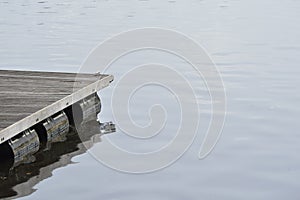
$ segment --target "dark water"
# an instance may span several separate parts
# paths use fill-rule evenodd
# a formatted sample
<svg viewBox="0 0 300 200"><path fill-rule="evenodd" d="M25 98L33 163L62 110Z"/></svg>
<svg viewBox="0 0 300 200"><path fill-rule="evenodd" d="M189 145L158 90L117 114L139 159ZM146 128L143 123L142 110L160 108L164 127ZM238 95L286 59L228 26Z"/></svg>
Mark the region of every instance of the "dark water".
<svg viewBox="0 0 300 200"><path fill-rule="evenodd" d="M95 121L90 121L78 128L78 130L72 129L61 142L56 142L47 144L47 147L42 149L37 153L33 155L31 160L24 160L24 162L15 166L13 162L1 162L0 167L1 178L0 185L1 189L0 194L0 198L15 198L29 195L35 192L34 186L45 179L51 177L54 170L73 164L72 159L74 157L86 153L88 147L92 147L94 143L101 142L100 124ZM80 137L84 135L84 138Z"/></svg>
<svg viewBox="0 0 300 200"><path fill-rule="evenodd" d="M119 172L106 167L94 159L90 154L85 152L71 158L67 156L75 146L57 152L58 160L67 160L62 164L58 161L44 161L38 175L37 168L33 167L28 170L34 176L20 173L30 179L18 188L29 188L19 194L27 194L23 199L131 199L231 199L299 199L300 159L299 111L300 93L299 69L300 57L300 2L293 0L227 0L149 1L145 0L121 1L116 0L78 1L4 1L0 1L0 69L10 69L76 72L90 51L100 42L122 31L134 28L149 27L159 27L172 29L185 33L203 46L216 64L224 81L227 98L227 109L226 122L220 139L214 151L204 160L198 160L198 152L210 119L210 104L207 92L202 87L204 82L190 75L191 84L199 85L199 107L202 112L198 136L191 147L182 158L168 168L151 174L134 175ZM119 132L106 136L120 146L131 151L144 152L158 148L168 142L174 135L178 123L176 102L172 103L172 97L158 88L158 92L154 94L146 88L145 92L137 95L132 107L132 118L142 126L149 122L148 113L149 105L158 102L166 105L170 120L161 136L149 141L137 141ZM106 72L114 75L116 81L133 66L148 62L165 63L177 67L183 66L182 62L176 58L155 52L143 52L122 59ZM105 122L113 119L110 106L110 95L116 82L101 93L103 109L100 115ZM15 184L3 179L1 190ZM99 142L92 149L102 144ZM12 173L15 178L18 172Z"/></svg>

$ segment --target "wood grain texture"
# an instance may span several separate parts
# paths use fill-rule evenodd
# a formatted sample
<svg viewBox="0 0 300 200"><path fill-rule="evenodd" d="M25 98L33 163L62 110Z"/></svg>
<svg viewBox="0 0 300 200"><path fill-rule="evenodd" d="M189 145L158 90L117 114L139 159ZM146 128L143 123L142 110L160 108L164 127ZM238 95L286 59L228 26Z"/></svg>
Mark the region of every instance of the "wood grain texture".
<svg viewBox="0 0 300 200"><path fill-rule="evenodd" d="M107 77L111 77L111 82L114 78L109 75L81 74L69 73L45 72L0 70L0 137L4 136L3 130L13 125L19 121L30 116L35 113L47 107L49 112L51 109L51 105L60 100L70 96L80 90L80 95L84 98L91 93L89 86L97 82L101 85L101 80L106 80L103 87L107 86ZM89 88L88 93L81 89ZM57 110L57 104L55 108ZM29 124L29 127L33 124ZM12 135L11 131L9 135ZM5 139L7 141L7 135ZM3 142L3 137L1 142Z"/></svg>

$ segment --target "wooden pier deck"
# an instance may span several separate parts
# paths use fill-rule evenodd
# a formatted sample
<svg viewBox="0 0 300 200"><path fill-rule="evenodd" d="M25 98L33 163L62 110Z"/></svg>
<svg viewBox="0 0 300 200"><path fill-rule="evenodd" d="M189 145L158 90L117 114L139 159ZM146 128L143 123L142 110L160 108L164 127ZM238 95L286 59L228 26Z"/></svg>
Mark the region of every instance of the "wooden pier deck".
<svg viewBox="0 0 300 200"><path fill-rule="evenodd" d="M46 119L56 113L94 93L107 86L113 81L113 75L87 74L64 73L50 72L15 71L4 70L0 70L0 144L8 140L38 123L39 122Z"/></svg>

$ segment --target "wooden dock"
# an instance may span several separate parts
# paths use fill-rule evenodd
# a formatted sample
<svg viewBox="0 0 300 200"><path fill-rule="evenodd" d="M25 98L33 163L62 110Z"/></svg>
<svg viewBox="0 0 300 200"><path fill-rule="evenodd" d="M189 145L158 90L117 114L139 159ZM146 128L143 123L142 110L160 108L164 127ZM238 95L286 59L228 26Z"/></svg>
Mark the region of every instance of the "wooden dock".
<svg viewBox="0 0 300 200"><path fill-rule="evenodd" d="M109 85L113 80L113 75L87 74L64 73L50 72L15 71L0 70L0 145L13 137L57 113L90 95Z"/></svg>

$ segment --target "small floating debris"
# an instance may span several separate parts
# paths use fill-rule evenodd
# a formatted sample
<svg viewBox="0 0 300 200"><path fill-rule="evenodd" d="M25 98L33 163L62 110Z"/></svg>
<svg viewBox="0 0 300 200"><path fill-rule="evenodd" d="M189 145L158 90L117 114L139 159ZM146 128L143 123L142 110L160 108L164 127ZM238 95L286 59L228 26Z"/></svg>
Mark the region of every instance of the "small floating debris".
<svg viewBox="0 0 300 200"><path fill-rule="evenodd" d="M103 123L100 123L100 132L103 134L107 134L115 132L116 130L115 124L114 124L111 122L107 122Z"/></svg>

